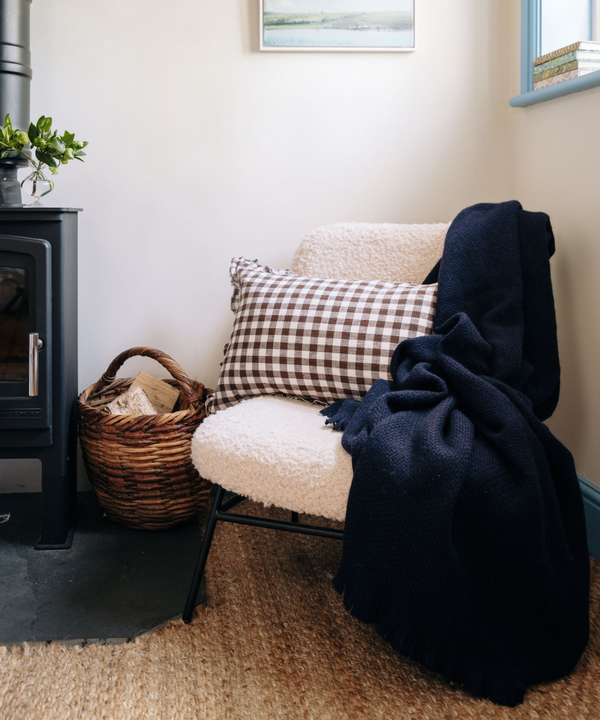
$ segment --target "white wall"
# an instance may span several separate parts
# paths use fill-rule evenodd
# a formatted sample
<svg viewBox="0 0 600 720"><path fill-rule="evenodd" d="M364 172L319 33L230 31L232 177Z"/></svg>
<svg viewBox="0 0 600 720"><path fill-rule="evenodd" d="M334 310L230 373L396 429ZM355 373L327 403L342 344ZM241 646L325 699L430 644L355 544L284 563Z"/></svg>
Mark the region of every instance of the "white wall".
<svg viewBox="0 0 600 720"><path fill-rule="evenodd" d="M557 243L557 252L552 261L562 372L561 398L555 413L547 424L574 455L578 473L600 486L600 295L598 283L600 276L600 208L598 174L600 151L595 124L600 114L600 88L596 88L524 108L511 109L511 182L513 193L527 209L547 212L550 216ZM512 0L513 69L512 94L519 94L518 53L520 30L520 0Z"/></svg>
<svg viewBox="0 0 600 720"><path fill-rule="evenodd" d="M245 254L275 265L287 265L302 234L320 224L344 220L415 222L447 221L468 203L518 198L527 209L549 212L559 244L553 263L563 377L561 400L549 426L574 453L579 472L600 486L600 309L596 281L600 274L600 206L597 195L600 147L595 140L594 119L600 115L600 87L524 109L508 109L508 97L519 93L520 0L469 0L417 2L417 52L405 54L258 53L258 0L137 0L84 3L77 0L32 1L32 115L53 115L56 124L91 142L86 164L62 168L51 204L80 207L80 389L96 381L113 357L132 344L149 344L172 354L192 376L210 385L216 382L221 351L230 329L228 263L232 255ZM0 473L20 479L13 466L4 465ZM123 373L138 372L132 362Z"/></svg>
<svg viewBox="0 0 600 720"><path fill-rule="evenodd" d="M417 51L413 53L258 53L258 0L105 0L91 4L73 0L32 0L32 116L51 115L59 129L67 129L90 143L86 163L62 167L50 204L80 208L79 311L80 389L96 381L119 351L142 343L171 353L193 377L214 386L230 325L228 269L230 257L242 254L276 266L287 265L302 235L318 225L339 221L430 222L451 220L463 207L476 202L509 200L508 121L509 73L505 55L511 29L502 0L417 1ZM130 361L123 374L134 375L138 368Z"/></svg>
<svg viewBox="0 0 600 720"><path fill-rule="evenodd" d="M105 0L101 3L82 3L78 0L33 1L32 12L32 115L45 114L90 143L87 164L61 168L52 204L80 207L80 387L96 381L114 355L134 344L149 344L172 354L191 375L209 384L216 382L222 349L230 328L228 267L231 256L245 254L275 265L287 265L303 233L321 224L344 220L420 222L446 221L472 201L506 199L508 188L506 99L508 78L503 66L501 1L457 0L450 9L444 0L417 4L418 51L414 53L258 53L258 0Z"/></svg>

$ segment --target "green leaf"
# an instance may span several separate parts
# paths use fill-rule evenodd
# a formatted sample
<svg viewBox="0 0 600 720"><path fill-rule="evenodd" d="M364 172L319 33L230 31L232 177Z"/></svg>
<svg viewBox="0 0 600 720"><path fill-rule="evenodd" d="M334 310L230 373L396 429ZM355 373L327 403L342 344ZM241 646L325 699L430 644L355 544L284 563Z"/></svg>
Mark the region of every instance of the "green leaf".
<svg viewBox="0 0 600 720"><path fill-rule="evenodd" d="M42 151L38 149L36 152L36 156L38 160L50 167L56 166L58 164L52 155L46 152Z"/></svg>
<svg viewBox="0 0 600 720"><path fill-rule="evenodd" d="M30 138L31 141L33 142L34 139L38 137L39 133L38 132L37 126L32 123L30 123L28 134Z"/></svg>
<svg viewBox="0 0 600 720"><path fill-rule="evenodd" d="M48 144L49 148L55 149L58 153L62 154L65 150L65 144L55 137L50 140Z"/></svg>
<svg viewBox="0 0 600 720"><path fill-rule="evenodd" d="M42 135L47 133L50 131L52 123L52 119L42 115L38 120L36 124L37 129L39 134Z"/></svg>

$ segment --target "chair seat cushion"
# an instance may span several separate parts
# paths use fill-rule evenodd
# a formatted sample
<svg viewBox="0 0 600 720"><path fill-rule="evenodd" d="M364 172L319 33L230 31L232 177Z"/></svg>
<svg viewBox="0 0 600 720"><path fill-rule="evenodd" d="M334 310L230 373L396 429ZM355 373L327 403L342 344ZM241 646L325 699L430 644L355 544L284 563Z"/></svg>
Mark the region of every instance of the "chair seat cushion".
<svg viewBox="0 0 600 720"><path fill-rule="evenodd" d="M199 427L192 439L192 459L201 476L232 491L267 505L273 505L298 512L319 515L336 520L344 520L348 495L353 474L351 457L341 446L342 433L334 431L324 424L324 418L320 413L321 406L294 399L277 396L262 396L246 400L207 417Z"/></svg>

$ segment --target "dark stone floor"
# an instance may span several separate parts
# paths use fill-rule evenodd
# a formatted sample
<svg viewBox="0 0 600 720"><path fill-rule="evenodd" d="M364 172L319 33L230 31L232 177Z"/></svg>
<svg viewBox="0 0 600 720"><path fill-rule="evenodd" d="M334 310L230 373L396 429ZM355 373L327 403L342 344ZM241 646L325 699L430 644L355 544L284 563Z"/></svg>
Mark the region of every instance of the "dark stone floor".
<svg viewBox="0 0 600 720"><path fill-rule="evenodd" d="M195 521L171 530L158 532L129 529L105 518L93 492L79 493L80 513L72 547L68 550L34 550L33 546L39 536L41 500L40 493L18 493L0 494L0 644L29 641L96 639L129 639L152 629L181 614L186 597L201 538L200 524Z"/></svg>

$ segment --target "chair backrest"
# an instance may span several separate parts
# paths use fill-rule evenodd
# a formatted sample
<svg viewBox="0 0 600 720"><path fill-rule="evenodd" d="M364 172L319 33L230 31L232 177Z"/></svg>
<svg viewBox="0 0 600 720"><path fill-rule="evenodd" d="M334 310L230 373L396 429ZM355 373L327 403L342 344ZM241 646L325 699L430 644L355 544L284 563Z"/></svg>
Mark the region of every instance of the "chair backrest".
<svg viewBox="0 0 600 720"><path fill-rule="evenodd" d="M320 227L305 236L297 250L293 262L292 269L302 275L312 277L327 277L352 280L357 279L421 283L441 256L446 234L449 224L405 224L344 222Z"/></svg>

